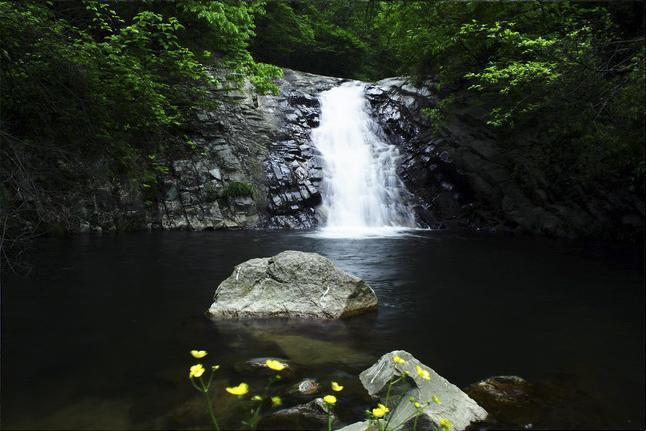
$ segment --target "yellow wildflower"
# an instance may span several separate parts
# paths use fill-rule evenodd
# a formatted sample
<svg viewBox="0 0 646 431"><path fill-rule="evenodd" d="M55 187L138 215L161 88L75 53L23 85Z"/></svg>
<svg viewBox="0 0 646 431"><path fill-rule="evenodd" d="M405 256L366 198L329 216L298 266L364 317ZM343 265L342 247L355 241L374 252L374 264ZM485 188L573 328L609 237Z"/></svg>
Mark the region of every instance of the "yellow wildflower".
<svg viewBox="0 0 646 431"><path fill-rule="evenodd" d="M203 350L191 350L190 353L194 358L200 359L206 356L207 354L207 352Z"/></svg>
<svg viewBox="0 0 646 431"><path fill-rule="evenodd" d="M282 401L280 397L278 396L273 396L272 398L271 396L272 405L273 407L277 407L281 405L282 403Z"/></svg>
<svg viewBox="0 0 646 431"><path fill-rule="evenodd" d="M249 388L248 384L244 383L240 383L238 386L232 387L227 387L226 390L229 393L233 395L241 396L246 394L247 393Z"/></svg>
<svg viewBox="0 0 646 431"><path fill-rule="evenodd" d="M372 413L374 417L379 418L380 418L386 415L385 414L389 412L389 408L384 405L380 403L379 403L377 408L372 409Z"/></svg>
<svg viewBox="0 0 646 431"><path fill-rule="evenodd" d="M399 356L398 355L394 355L392 359L393 359L394 362L398 364L402 364L406 363L406 360L405 360Z"/></svg>
<svg viewBox="0 0 646 431"><path fill-rule="evenodd" d="M258 395L254 395L251 399L253 401L262 401L262 397Z"/></svg>
<svg viewBox="0 0 646 431"><path fill-rule="evenodd" d="M418 402L414 402L414 405L416 409L420 409L421 408L421 404Z"/></svg>
<svg viewBox="0 0 646 431"><path fill-rule="evenodd" d="M323 401L326 403L330 405L334 405L336 403L337 399L335 396L331 395L327 395L323 397Z"/></svg>
<svg viewBox="0 0 646 431"><path fill-rule="evenodd" d="M268 359L266 362L267 367L273 370L278 371L282 371L287 365L277 360Z"/></svg>
<svg viewBox="0 0 646 431"><path fill-rule="evenodd" d="M344 388L344 386L340 385L335 381L332 381L331 383L331 387L333 391L339 392L343 390Z"/></svg>
<svg viewBox="0 0 646 431"><path fill-rule="evenodd" d="M197 364L192 366L191 365L189 372L189 378L198 377L202 376L205 371L205 370L202 364Z"/></svg>
<svg viewBox="0 0 646 431"><path fill-rule="evenodd" d="M445 418L440 418L439 420L439 424L440 428L446 431L448 431L453 425L451 421Z"/></svg>
<svg viewBox="0 0 646 431"><path fill-rule="evenodd" d="M428 370L426 370L418 365L416 365L416 369L417 373L421 378L426 380L430 380L430 374Z"/></svg>
<svg viewBox="0 0 646 431"><path fill-rule="evenodd" d="M432 401L439 405L440 404L442 404L441 400L434 394L432 396Z"/></svg>

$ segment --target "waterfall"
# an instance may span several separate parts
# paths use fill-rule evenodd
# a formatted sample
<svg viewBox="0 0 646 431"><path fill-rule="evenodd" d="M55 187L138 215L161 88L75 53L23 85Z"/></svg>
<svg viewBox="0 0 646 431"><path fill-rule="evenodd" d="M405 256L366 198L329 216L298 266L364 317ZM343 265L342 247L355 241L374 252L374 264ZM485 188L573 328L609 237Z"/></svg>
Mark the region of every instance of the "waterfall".
<svg viewBox="0 0 646 431"><path fill-rule="evenodd" d="M396 171L399 154L397 148L385 142L380 129L370 116L364 85L357 83L347 83L324 92L320 96L321 107L320 126L312 130L312 141L323 157L322 207L318 210L325 222L322 233L325 236L354 237L395 234L403 229L416 227L412 210L405 203L406 190Z"/></svg>

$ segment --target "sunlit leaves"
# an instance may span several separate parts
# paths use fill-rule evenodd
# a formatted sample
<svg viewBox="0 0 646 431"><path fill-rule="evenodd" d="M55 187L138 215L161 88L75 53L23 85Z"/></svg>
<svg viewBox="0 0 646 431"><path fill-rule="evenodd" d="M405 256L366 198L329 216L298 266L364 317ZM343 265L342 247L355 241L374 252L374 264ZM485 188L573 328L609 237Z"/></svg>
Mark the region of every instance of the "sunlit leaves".
<svg viewBox="0 0 646 431"><path fill-rule="evenodd" d="M274 78L280 75L280 69L255 62L247 50L249 39L253 34L253 16L260 11L260 3L204 1L118 3L87 0L74 2L0 1L0 30L2 66L2 110L3 126L22 139L47 142L57 156L47 155L43 150L37 155L45 162L68 153L92 159L105 158L116 175L127 175L152 190L158 177L167 170L160 158L153 160L146 156L164 154L176 144L185 150L182 127L196 109L206 108L212 104L209 94L220 82L230 77L227 87L242 85L247 79L261 92L275 91ZM56 166L44 169L56 176ZM195 40L203 42L204 47L196 46Z"/></svg>

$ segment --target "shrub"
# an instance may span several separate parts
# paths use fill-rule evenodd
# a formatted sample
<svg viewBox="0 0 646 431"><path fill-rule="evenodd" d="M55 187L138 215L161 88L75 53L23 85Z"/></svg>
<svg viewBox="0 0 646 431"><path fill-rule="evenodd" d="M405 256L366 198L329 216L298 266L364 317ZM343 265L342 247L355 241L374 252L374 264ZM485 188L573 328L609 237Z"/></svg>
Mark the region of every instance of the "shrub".
<svg viewBox="0 0 646 431"><path fill-rule="evenodd" d="M238 182L235 181L230 183L223 189L222 193L222 197L226 199L231 199L241 197L253 197L255 190L254 186L248 183Z"/></svg>

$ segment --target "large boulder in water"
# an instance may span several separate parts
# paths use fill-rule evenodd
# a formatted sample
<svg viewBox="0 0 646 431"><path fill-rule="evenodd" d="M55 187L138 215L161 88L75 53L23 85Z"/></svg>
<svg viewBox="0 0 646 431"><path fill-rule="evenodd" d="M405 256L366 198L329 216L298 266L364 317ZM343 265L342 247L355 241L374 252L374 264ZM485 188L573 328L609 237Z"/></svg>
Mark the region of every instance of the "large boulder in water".
<svg viewBox="0 0 646 431"><path fill-rule="evenodd" d="M252 259L236 266L231 276L222 282L215 292L214 301L209 310L212 316L220 318L283 318L287 317L306 318L338 319L373 310L377 308L378 301L374 291L362 280L339 269L328 259L315 253L309 253L297 251L286 251L272 257Z"/></svg>
<svg viewBox="0 0 646 431"><path fill-rule="evenodd" d="M484 421L487 417L488 413L465 393L407 352L400 350L385 354L372 366L360 374L360 381L371 396L378 398L384 404L386 398L399 401L396 406L390 405L389 429L397 430L410 425L416 414L416 408L411 400L417 400L422 406L417 425L417 430L463 430L473 423ZM347 426L341 431L372 431L371 425L367 420ZM389 383L405 374L398 385L394 385L389 391ZM426 371L428 379L422 377ZM394 361L396 355L399 362Z"/></svg>

